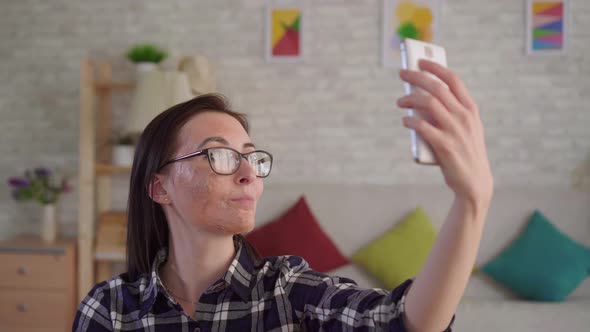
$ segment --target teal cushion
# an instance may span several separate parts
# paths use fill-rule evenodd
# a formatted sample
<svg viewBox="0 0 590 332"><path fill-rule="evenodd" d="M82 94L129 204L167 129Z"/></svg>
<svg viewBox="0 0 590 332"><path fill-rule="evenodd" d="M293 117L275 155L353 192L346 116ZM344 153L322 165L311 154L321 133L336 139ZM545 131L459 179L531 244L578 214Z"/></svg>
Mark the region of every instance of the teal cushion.
<svg viewBox="0 0 590 332"><path fill-rule="evenodd" d="M525 299L536 301L562 301L581 284L590 273L590 249L576 242L560 231L539 211L535 210L525 229L516 240L512 243L495 258L483 266L481 271Z"/></svg>

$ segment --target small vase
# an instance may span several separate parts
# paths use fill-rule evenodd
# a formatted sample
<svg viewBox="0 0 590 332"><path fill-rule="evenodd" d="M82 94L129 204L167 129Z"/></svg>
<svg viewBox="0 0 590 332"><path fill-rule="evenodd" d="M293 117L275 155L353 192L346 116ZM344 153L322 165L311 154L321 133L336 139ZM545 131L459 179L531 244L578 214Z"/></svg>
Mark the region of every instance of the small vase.
<svg viewBox="0 0 590 332"><path fill-rule="evenodd" d="M43 206L43 217L41 223L41 239L46 243L54 243L56 239L57 231L57 211L56 204L47 204Z"/></svg>
<svg viewBox="0 0 590 332"><path fill-rule="evenodd" d="M149 72L157 69L158 67L159 66L155 63L151 62L139 62L135 64L137 74L140 75L143 73Z"/></svg>
<svg viewBox="0 0 590 332"><path fill-rule="evenodd" d="M114 165L125 166L132 166L133 162L135 147L132 145L114 145L112 152L112 161Z"/></svg>

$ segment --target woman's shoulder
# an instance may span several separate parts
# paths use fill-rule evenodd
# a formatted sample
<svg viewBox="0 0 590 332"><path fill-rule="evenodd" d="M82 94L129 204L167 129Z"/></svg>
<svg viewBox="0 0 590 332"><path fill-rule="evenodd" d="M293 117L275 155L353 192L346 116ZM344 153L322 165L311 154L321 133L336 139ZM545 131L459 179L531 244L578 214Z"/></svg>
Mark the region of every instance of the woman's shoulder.
<svg viewBox="0 0 590 332"><path fill-rule="evenodd" d="M94 291L105 290L110 290L115 288L130 287L136 287L140 285L150 281L150 276L144 274L134 279L131 279L129 274L126 272L118 275L114 276L109 279L100 282L96 284L93 288Z"/></svg>
<svg viewBox="0 0 590 332"><path fill-rule="evenodd" d="M127 320L141 317L148 311L156 299L157 291L154 278L147 275L142 275L135 279L131 279L128 273L124 273L96 284L88 293L79 305L73 325L73 331L95 331L111 330L112 326L111 317L125 317Z"/></svg>
<svg viewBox="0 0 590 332"><path fill-rule="evenodd" d="M314 269L303 257L294 255L284 255L280 256L272 256L266 257L262 260L261 269L266 274L275 274L279 277L287 282L296 283L303 283L310 286L345 284L357 285L355 281L349 278L330 274L325 272L321 272Z"/></svg>
<svg viewBox="0 0 590 332"><path fill-rule="evenodd" d="M266 275L284 275L311 270L309 264L303 257L292 255L282 255L280 256L267 256L263 258L259 261L257 265L257 269L261 272Z"/></svg>
<svg viewBox="0 0 590 332"><path fill-rule="evenodd" d="M83 302L88 303L91 299L106 307L110 307L115 303L112 303L113 300L125 302L126 305L132 305L135 301L138 305L147 294L145 293L151 291L152 278L147 275L142 275L135 279L131 279L128 273L123 273L98 283L89 291Z"/></svg>

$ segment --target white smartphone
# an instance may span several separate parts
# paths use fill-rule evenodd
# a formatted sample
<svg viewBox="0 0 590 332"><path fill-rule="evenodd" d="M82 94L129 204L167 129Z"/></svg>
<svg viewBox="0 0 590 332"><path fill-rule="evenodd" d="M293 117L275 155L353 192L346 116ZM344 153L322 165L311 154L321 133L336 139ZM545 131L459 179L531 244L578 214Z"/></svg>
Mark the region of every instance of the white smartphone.
<svg viewBox="0 0 590 332"><path fill-rule="evenodd" d="M401 52L402 68L408 70L419 71L418 63L420 59L426 59L442 65L446 67L447 65L445 49L438 45L407 38L402 40L400 48ZM423 140L421 136L417 134L415 130L410 129L411 139L411 148L413 157L415 162L424 165L439 165L436 156L429 144ZM418 91L424 93L428 93L404 81L404 86L406 95ZM408 109L408 115L420 117L429 122L430 118L418 110ZM436 76L432 75L431 76L440 81Z"/></svg>

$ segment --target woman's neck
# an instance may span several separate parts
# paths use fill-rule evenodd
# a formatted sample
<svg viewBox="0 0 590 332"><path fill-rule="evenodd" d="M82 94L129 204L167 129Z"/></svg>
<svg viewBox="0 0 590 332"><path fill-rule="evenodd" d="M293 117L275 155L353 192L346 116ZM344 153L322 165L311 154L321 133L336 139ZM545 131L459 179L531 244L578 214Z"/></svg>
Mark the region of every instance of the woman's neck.
<svg viewBox="0 0 590 332"><path fill-rule="evenodd" d="M165 286L174 296L185 300L192 299L194 303L198 302L202 294L211 285L225 274L236 254L232 235L226 235L198 232L180 227L175 227L171 222L168 259L160 270L160 276Z"/></svg>

